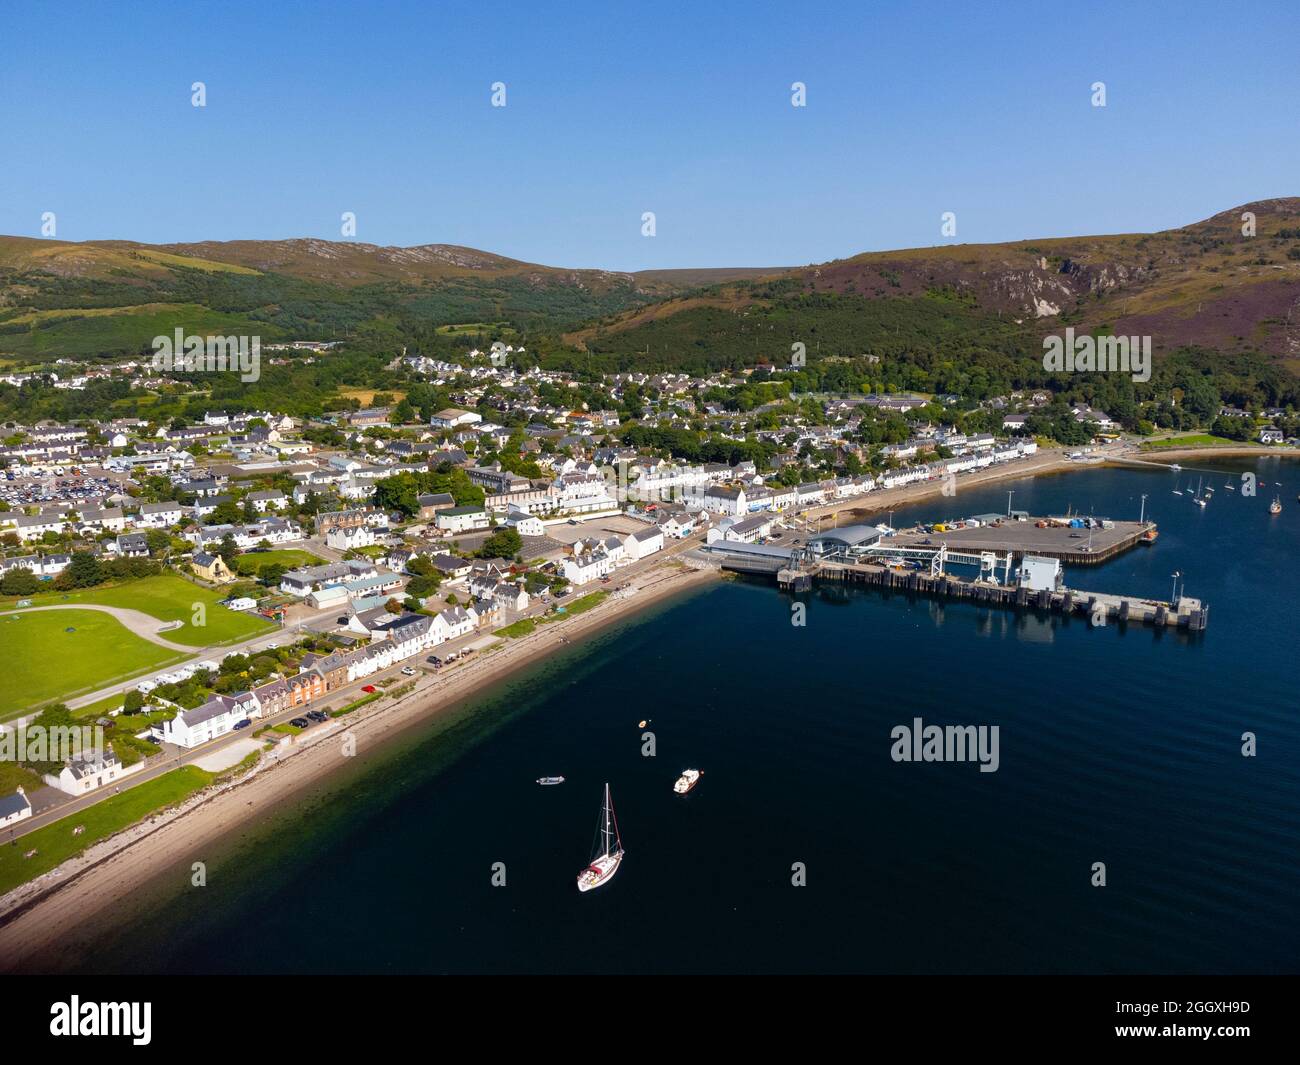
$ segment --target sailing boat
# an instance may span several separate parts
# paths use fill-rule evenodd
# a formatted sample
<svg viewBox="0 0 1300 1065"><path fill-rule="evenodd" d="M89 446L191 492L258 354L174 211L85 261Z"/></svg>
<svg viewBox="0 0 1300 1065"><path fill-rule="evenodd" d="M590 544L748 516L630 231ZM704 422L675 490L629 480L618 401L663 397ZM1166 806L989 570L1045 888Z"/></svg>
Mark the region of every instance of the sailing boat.
<svg viewBox="0 0 1300 1065"><path fill-rule="evenodd" d="M1207 505L1206 500L1202 495L1202 490L1203 478L1199 479L1194 501L1199 506L1204 507Z"/></svg>
<svg viewBox="0 0 1300 1065"><path fill-rule="evenodd" d="M600 848L589 864L577 877L577 887L580 892L587 892L608 882L616 874L624 855L612 804L609 786L606 782L600 822L597 833L600 839Z"/></svg>
<svg viewBox="0 0 1300 1065"><path fill-rule="evenodd" d="M1281 513L1282 507L1280 500L1280 495L1276 495L1274 500L1270 505L1269 510L1271 515L1276 515Z"/></svg>

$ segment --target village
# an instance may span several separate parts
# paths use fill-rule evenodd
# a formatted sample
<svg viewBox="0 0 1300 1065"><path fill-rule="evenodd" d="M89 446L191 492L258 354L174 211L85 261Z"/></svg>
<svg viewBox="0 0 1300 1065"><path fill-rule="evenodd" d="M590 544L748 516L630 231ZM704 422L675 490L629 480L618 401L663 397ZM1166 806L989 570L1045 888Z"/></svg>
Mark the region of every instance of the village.
<svg viewBox="0 0 1300 1065"><path fill-rule="evenodd" d="M327 698L378 695L373 682L443 668L628 586L628 575L705 543L777 545L792 517L859 505L875 493L956 479L1024 461L1040 450L1025 424L1050 396L1020 392L986 406L975 420L996 432L962 432L955 397L891 394L774 398L753 407L752 370L710 375L619 373L601 379L607 408L559 401L591 389L567 374L528 366L524 349L498 344L454 362L403 356L393 366L457 403L421 414L406 401L360 404L309 420L269 410L206 409L189 424L131 419L5 427L0 488L0 621L55 621L60 610L128 610L136 623L116 638L190 650L180 665L125 680L111 668L0 709L0 727L19 728L40 720L42 704L140 727L75 765L47 768L40 793L21 787L4 795L0 826L55 813L67 797L115 790L133 774L154 773L225 737L241 757L261 747L238 733L288 740L328 718ZM125 360L47 383L76 390L98 375L124 375L142 389L162 384L146 361ZM222 620L209 641L201 626L152 607L164 586L168 597L209 602ZM1096 446L1114 443L1117 428L1105 414L1080 403L1070 413ZM293 357L315 358L329 345L298 346ZM684 454L707 435L710 456Z"/></svg>

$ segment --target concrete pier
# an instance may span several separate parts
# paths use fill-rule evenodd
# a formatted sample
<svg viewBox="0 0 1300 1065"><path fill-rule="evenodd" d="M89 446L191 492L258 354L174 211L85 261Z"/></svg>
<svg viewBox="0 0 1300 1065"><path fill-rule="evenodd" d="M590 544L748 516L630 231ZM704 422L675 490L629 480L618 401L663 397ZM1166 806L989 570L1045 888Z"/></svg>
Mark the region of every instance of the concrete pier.
<svg viewBox="0 0 1300 1065"><path fill-rule="evenodd" d="M1134 622L1181 628L1195 633L1207 629L1208 609L1199 599L1183 596L1175 603L1122 595L1067 589L1034 591L1022 586L997 584L948 574L937 575L865 562L815 561L776 570L778 585L789 592L810 589L814 580L855 583L929 596L969 600L984 605L1084 616L1095 626L1116 622ZM724 559L721 568L753 573L764 572L756 567L736 565Z"/></svg>

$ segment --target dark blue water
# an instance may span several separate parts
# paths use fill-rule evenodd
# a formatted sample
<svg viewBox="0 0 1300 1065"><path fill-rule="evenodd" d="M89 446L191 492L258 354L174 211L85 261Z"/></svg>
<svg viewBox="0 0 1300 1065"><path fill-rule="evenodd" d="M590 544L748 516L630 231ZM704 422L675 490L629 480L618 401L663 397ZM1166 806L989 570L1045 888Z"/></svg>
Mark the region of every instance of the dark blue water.
<svg viewBox="0 0 1300 1065"><path fill-rule="evenodd" d="M1206 478L1217 490L1204 510L1169 492L1190 475L1096 469L984 489L903 509L894 523L1006 509L1007 486L1017 509L1136 518L1141 494L1161 538L1097 569L1067 571L1068 584L1168 598L1173 570L1210 606L1209 630L1199 637L861 591L809 596L806 627L791 626L791 599L762 582L729 581L659 608L518 678L295 803L218 854L181 855L166 885L137 900L136 912L82 933L50 965L121 972L1275 972L1300 970L1300 726L1296 682L1300 468L1273 459L1252 466L1268 484L1249 500L1222 489L1229 472ZM889 757L891 728L920 716L926 723L1000 726L1000 770L982 774L971 764L895 764ZM610 886L579 896L573 878L587 859L603 783L611 782L628 857ZM701 785L686 799L670 793L675 776L687 765L706 771ZM209 886L187 889L190 861L209 861ZM657 736L657 757L641 755L641 718ZM1258 735L1258 756L1242 757L1242 733ZM791 886L792 863L805 863L807 887ZM1107 886L1091 886L1093 862L1105 862ZM507 886L491 886L493 862L505 863ZM569 782L538 788L538 775L563 773ZM1266 505L1276 491L1286 505L1270 518Z"/></svg>

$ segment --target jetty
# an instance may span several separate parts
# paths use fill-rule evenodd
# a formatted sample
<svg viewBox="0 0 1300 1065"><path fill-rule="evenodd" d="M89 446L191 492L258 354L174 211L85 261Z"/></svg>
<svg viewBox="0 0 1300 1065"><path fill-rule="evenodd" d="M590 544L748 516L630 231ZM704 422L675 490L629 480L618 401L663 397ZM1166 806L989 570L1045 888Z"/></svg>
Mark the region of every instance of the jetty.
<svg viewBox="0 0 1300 1065"><path fill-rule="evenodd" d="M1176 583L1170 601L1114 593L1072 589L1065 584L1063 566L1093 566L1139 544L1155 543L1156 527L1150 522L1103 522L1085 530L1058 519L1024 519L960 528L887 535L871 525L838 528L787 544L738 542L719 539L701 549L723 570L775 578L780 589L794 593L808 592L819 582L863 585L932 597L965 600L982 605L1084 616L1093 625L1134 622L1201 632L1207 628L1209 607L1199 599L1179 594ZM950 565L970 569L970 573L949 573Z"/></svg>

